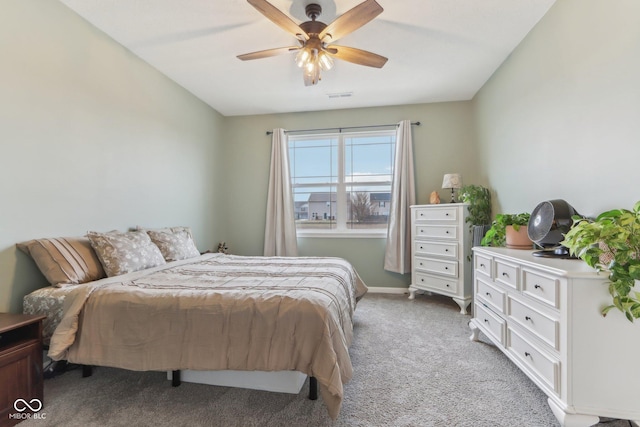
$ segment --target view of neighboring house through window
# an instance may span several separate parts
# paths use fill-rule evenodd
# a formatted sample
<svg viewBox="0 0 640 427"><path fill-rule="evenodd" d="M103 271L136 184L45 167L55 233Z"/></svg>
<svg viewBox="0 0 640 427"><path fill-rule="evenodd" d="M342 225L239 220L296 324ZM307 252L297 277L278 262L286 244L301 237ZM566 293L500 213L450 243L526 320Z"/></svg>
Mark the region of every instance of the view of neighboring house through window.
<svg viewBox="0 0 640 427"><path fill-rule="evenodd" d="M395 147L395 130L386 131L338 133L309 135L288 135L290 167L295 210L296 226L299 231L338 232L378 231L383 232L387 227L391 193Z"/></svg>

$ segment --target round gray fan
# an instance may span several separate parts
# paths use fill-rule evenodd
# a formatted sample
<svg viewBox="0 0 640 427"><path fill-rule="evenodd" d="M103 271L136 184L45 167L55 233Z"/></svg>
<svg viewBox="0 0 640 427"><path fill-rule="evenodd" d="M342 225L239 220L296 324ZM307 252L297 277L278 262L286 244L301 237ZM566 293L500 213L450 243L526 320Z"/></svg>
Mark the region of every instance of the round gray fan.
<svg viewBox="0 0 640 427"><path fill-rule="evenodd" d="M579 215L575 209L564 200L559 199L555 199L539 203L531 214L531 217L527 229L529 238L538 245L543 248L553 248L550 250L546 250L535 252L534 255L539 256L562 257L569 257L568 250L559 244L564 238L564 234L569 231L573 223L572 216Z"/></svg>

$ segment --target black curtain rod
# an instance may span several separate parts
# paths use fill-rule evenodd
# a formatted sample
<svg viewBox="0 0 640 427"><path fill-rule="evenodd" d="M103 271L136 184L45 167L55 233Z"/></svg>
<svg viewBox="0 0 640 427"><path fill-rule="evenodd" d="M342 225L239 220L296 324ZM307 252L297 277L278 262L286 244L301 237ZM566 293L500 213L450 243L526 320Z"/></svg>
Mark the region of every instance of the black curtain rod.
<svg viewBox="0 0 640 427"><path fill-rule="evenodd" d="M362 126L340 127L327 128L311 129L302 129L285 131L285 133L300 132L328 131L329 130L337 130L342 133L342 130L351 129L375 128L380 127L386 127L399 126L396 122L395 124L376 125ZM410 124L418 126L422 123L418 122L413 122ZM272 135L274 131L267 131L265 135Z"/></svg>

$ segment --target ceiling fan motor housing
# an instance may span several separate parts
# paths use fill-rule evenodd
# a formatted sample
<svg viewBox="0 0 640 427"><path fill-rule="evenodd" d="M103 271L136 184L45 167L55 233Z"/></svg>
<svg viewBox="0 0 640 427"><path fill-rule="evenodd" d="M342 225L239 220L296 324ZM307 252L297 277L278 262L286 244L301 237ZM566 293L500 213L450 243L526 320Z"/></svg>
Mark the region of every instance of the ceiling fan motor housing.
<svg viewBox="0 0 640 427"><path fill-rule="evenodd" d="M317 39L317 35L321 33L327 26L325 23L318 21L307 21L299 25L301 29L311 37L315 36Z"/></svg>

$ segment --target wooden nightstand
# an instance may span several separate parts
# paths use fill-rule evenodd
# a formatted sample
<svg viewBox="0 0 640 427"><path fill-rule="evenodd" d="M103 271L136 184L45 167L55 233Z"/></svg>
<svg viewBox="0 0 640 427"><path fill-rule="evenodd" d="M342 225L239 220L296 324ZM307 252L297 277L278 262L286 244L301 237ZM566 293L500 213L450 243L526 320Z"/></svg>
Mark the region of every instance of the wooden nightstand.
<svg viewBox="0 0 640 427"><path fill-rule="evenodd" d="M22 399L33 407L37 407L38 403L31 400L38 399L42 404L43 400L42 331L42 321L47 316L0 313L0 383L3 387L0 391L0 427L11 426L25 419L29 415L33 413L20 402L19 409L27 408L20 412L13 407L17 399ZM22 418L15 415L19 414Z"/></svg>

